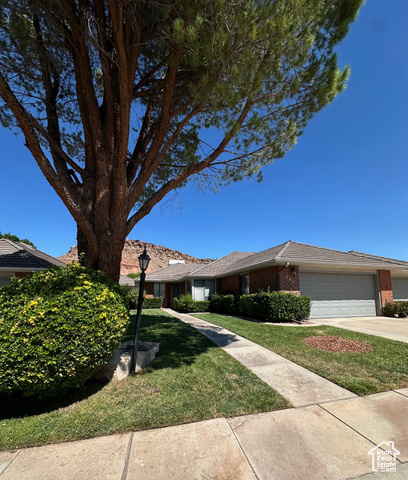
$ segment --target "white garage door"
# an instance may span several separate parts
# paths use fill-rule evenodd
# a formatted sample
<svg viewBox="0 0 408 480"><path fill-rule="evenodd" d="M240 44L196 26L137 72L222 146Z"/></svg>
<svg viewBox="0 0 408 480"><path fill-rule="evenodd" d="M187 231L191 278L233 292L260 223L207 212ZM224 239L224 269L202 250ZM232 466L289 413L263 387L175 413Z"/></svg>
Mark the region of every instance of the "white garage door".
<svg viewBox="0 0 408 480"><path fill-rule="evenodd" d="M376 316L376 309L374 275L355 275L345 274L323 273L300 272L299 278L301 295L307 295L311 297L312 303L310 318L344 317L363 316Z"/></svg>
<svg viewBox="0 0 408 480"><path fill-rule="evenodd" d="M406 278L392 278L393 299L396 300L408 300L408 279Z"/></svg>

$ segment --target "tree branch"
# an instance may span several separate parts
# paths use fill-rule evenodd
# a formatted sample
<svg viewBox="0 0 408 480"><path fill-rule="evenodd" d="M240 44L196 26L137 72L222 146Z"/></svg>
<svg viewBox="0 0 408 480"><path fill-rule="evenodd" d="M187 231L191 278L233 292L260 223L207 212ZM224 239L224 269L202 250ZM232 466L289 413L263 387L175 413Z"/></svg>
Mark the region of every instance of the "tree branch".
<svg viewBox="0 0 408 480"><path fill-rule="evenodd" d="M0 72L0 95L15 116L26 139L26 145L32 154L45 177L54 189L70 212L73 217L86 235L90 243L96 248L97 244L96 238L92 228L83 214L80 208L77 196L74 190L70 188L70 185L64 184L64 179L58 176L42 149L40 145L33 126L31 123L31 116L21 104L12 92L6 80Z"/></svg>
<svg viewBox="0 0 408 480"><path fill-rule="evenodd" d="M36 36L36 43L42 75L42 82L46 96L45 101L47 120L47 131L53 142L49 142L51 154L53 158L55 167L60 177L63 177L67 185L74 182L68 171L67 164L59 153L62 150L61 145L61 136L58 118L56 101L59 91L59 79L54 67L47 53L44 43L39 18L37 14L33 12L33 23ZM51 75L54 75L54 81L51 80ZM30 6L34 9L32 2ZM55 144L58 148L54 148Z"/></svg>
<svg viewBox="0 0 408 480"><path fill-rule="evenodd" d="M88 44L89 40L86 34L76 11L76 3L69 0L61 0L59 3L65 14L68 22L71 29L63 29L68 39L67 46L71 54L73 62L76 81L76 89L80 114L84 130L86 153L86 167L94 171L95 166L94 162L97 157L98 151L102 140L101 135L102 131L99 119L99 108L93 85L93 75L91 67L88 49Z"/></svg>

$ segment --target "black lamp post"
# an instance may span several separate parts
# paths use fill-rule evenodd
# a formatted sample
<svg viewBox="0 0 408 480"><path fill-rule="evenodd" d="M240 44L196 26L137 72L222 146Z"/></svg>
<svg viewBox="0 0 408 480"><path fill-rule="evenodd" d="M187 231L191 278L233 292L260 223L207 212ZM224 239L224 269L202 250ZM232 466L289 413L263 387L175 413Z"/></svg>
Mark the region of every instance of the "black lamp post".
<svg viewBox="0 0 408 480"><path fill-rule="evenodd" d="M141 270L141 274L139 288L138 306L137 309L136 325L134 341L132 361L131 369L131 373L136 372L136 367L138 347L139 339L139 334L141 322L141 314L143 301L144 287L146 273L150 260L150 258L146 251L146 245L142 254L138 257L139 265Z"/></svg>

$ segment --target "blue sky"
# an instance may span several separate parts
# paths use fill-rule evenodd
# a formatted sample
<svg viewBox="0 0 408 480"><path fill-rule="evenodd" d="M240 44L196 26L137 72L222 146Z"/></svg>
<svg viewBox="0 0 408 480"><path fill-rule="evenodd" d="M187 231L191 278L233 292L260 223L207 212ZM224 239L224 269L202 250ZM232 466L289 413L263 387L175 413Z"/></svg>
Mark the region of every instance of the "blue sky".
<svg viewBox="0 0 408 480"><path fill-rule="evenodd" d="M407 55L408 37L408 2L404 0L367 0L344 42L338 48L340 66L351 65L351 75L347 89L312 120L295 148L282 159L264 169L264 182L246 181L230 185L217 194L188 187L178 192L178 198L169 206L159 205L135 227L129 237L173 248L198 257L218 258L234 250L259 251L289 240L340 250L352 250L408 260L408 59ZM76 241L76 226L62 202L47 182L24 145L23 138L0 127L0 231L28 238L41 250L55 256L63 255Z"/></svg>

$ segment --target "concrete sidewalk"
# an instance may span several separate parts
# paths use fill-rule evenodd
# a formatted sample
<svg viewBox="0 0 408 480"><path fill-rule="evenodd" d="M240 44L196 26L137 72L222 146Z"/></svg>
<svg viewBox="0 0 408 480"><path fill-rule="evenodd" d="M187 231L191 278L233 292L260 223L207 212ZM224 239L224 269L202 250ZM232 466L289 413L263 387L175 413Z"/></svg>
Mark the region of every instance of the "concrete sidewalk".
<svg viewBox="0 0 408 480"><path fill-rule="evenodd" d="M163 310L195 328L210 339L217 345L249 369L266 383L283 396L295 407L307 406L332 401L357 397L355 394L286 359L267 349L228 330L187 314L181 314L165 307Z"/></svg>
<svg viewBox="0 0 408 480"><path fill-rule="evenodd" d="M207 479L230 480L334 480L361 478L368 480L406 480L408 475L408 389L310 406L227 419L223 418L161 429L123 434L80 441L19 450L11 452L0 452L0 480L198 480ZM368 452L381 443L391 441L400 453L395 456L396 472L373 474L373 457ZM378 468L374 457L374 467Z"/></svg>

